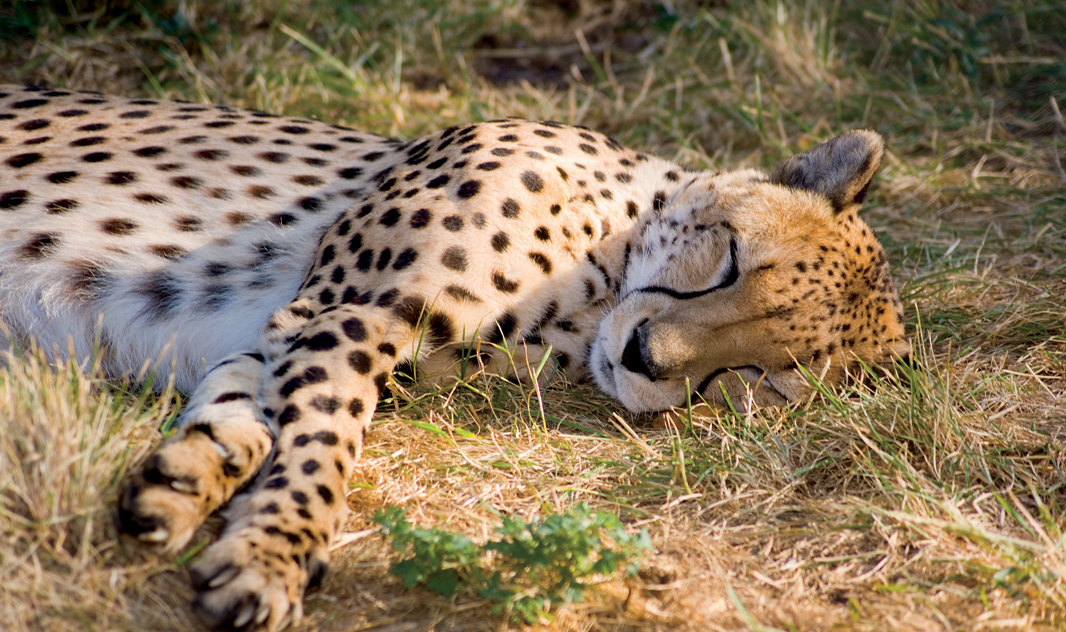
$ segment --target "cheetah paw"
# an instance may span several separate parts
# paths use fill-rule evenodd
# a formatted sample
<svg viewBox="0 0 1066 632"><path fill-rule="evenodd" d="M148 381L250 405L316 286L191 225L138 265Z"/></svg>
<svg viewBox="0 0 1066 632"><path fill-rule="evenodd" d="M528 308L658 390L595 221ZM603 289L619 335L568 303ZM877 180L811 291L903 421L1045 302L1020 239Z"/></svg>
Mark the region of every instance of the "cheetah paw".
<svg viewBox="0 0 1066 632"><path fill-rule="evenodd" d="M119 500L119 521L121 530L166 553L173 553L184 547L204 520L228 498L232 491L228 491L224 471L226 460L211 439L199 433L190 433L177 440L171 440L159 447L126 481Z"/></svg>
<svg viewBox="0 0 1066 632"><path fill-rule="evenodd" d="M207 548L201 558L190 569L193 587L199 592L193 604L204 621L213 629L278 631L290 624L298 625L303 616L302 601L304 590L320 580L328 564L313 552L304 556L273 550L278 548L277 538L272 538L259 528L254 526L243 528ZM310 573L295 559L309 560Z"/></svg>

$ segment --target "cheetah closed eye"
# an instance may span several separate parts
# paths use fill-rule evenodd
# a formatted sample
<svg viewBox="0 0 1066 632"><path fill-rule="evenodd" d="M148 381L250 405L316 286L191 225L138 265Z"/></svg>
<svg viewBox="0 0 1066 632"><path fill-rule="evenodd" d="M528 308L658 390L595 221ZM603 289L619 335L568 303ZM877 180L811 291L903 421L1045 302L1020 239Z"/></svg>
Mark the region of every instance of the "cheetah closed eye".
<svg viewBox="0 0 1066 632"><path fill-rule="evenodd" d="M0 318L17 342L33 337L46 349L68 349L87 357L99 340L104 368L113 375L135 375L146 359L163 358L161 374L192 394L175 435L160 445L123 486L119 511L122 530L167 552L180 550L207 516L228 502L226 530L191 569L200 612L214 627L278 629L301 618L303 592L326 571L329 546L346 517L345 491L369 421L394 367L418 354L420 368L447 375L459 365L458 342L480 335L488 367L506 373L508 359L492 349L503 343L539 359L546 350L571 380L589 378L631 411L658 411L685 403L689 390L711 402L789 403L810 393L799 365L835 383L857 362L878 363L907 353L900 306L883 250L857 212L883 154L882 138L870 131L851 131L780 165L769 177L759 171L687 171L586 129L547 122L504 120L454 127L406 143L323 123L226 107L11 87L0 89Z"/></svg>

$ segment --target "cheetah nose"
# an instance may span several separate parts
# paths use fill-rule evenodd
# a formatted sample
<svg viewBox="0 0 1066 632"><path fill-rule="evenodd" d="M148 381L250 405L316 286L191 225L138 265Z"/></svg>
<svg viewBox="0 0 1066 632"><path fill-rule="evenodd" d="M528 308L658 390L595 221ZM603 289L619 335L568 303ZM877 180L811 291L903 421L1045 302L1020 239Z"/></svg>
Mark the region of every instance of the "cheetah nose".
<svg viewBox="0 0 1066 632"><path fill-rule="evenodd" d="M655 381L655 377L645 358L645 345L641 343L642 333L642 326L647 322L647 318L639 323L633 330L629 339L623 351L621 359L621 365L628 370L632 372L644 375L651 381Z"/></svg>

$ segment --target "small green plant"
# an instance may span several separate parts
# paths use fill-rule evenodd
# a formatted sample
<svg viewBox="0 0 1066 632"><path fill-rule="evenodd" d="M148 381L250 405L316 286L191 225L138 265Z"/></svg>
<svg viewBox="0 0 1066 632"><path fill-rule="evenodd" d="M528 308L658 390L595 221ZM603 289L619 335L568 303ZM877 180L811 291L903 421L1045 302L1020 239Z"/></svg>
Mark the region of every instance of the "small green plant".
<svg viewBox="0 0 1066 632"><path fill-rule="evenodd" d="M653 549L646 529L635 535L628 534L617 517L607 512L592 510L582 504L563 514L552 515L530 523L506 516L497 532L500 537L479 546L464 536L432 528L420 528L412 526L401 507L391 506L378 511L373 520L382 527L382 533L396 552L406 557L392 566L390 571L401 577L408 588L421 584L443 595L471 592L497 603L497 610L508 614L513 621L535 622L555 605L582 600L586 586L581 580L595 576L613 574L621 568L631 576L639 567L638 554Z"/></svg>

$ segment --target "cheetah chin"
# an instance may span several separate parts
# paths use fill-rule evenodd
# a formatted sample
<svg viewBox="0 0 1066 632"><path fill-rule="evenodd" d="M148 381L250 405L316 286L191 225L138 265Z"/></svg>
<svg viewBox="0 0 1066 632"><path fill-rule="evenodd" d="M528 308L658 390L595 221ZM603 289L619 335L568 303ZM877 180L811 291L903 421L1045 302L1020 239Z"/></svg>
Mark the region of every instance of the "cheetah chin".
<svg viewBox="0 0 1066 632"><path fill-rule="evenodd" d="M443 380L471 367L526 377L547 353L554 375L592 380L631 411L659 411L696 399L745 406L786 404L812 392L801 368L836 384L860 363L881 364L908 353L901 308L883 249L857 212L885 151L874 131L850 131L765 173L689 171L583 127L508 119L452 127L406 142L320 122L222 106L111 97L91 92L0 87L0 320L18 345L32 338L42 347L85 358L97 351L105 371L116 376L136 375L147 360L159 360L156 384L171 380L191 394L177 428L122 484L118 514L122 531L166 553L181 551L207 516L226 505L226 529L191 568L197 610L215 628L276 630L301 620L303 594L327 572L330 545L346 521L346 489L376 405L397 365L417 359L420 372Z"/></svg>

